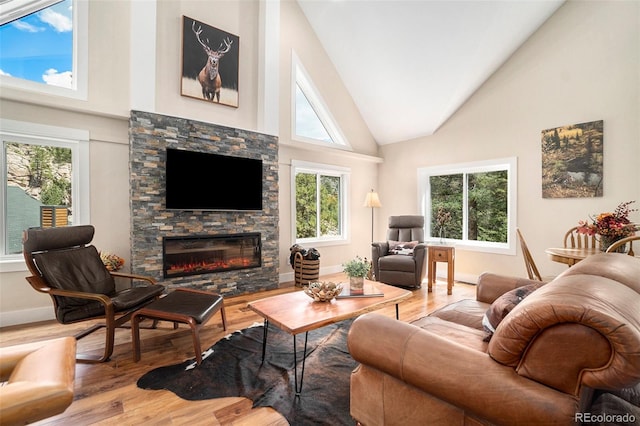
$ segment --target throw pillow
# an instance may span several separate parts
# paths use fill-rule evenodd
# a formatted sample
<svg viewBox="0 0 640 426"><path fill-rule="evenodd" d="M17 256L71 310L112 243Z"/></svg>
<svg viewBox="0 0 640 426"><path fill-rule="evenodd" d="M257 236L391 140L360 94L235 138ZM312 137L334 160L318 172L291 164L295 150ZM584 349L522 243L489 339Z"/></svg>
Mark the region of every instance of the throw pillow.
<svg viewBox="0 0 640 426"><path fill-rule="evenodd" d="M416 245L420 244L418 241L402 242L390 240L389 243L389 254L409 255L413 255L413 251Z"/></svg>
<svg viewBox="0 0 640 426"><path fill-rule="evenodd" d="M526 297L542 285L542 283L538 284L532 284L516 288L504 294L495 300L487 310L483 317L482 323L484 329L488 334L484 340L489 341L501 321Z"/></svg>

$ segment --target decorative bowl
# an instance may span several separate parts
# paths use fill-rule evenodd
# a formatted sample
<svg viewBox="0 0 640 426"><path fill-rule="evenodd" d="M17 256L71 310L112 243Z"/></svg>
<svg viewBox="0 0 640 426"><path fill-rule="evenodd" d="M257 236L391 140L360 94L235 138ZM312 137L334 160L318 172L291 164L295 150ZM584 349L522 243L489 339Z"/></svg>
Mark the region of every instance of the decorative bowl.
<svg viewBox="0 0 640 426"><path fill-rule="evenodd" d="M316 302L329 302L342 292L342 284L338 283L338 284L331 282L310 282L309 285L303 288L304 292Z"/></svg>

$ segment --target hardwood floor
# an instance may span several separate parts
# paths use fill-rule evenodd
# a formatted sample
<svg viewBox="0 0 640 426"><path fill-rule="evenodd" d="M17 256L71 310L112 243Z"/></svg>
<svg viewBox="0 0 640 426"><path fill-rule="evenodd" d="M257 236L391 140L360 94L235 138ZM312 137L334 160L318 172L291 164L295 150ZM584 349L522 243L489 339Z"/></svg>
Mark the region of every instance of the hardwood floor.
<svg viewBox="0 0 640 426"><path fill-rule="evenodd" d="M64 413L37 423L39 425L148 425L208 424L206 425L288 425L287 420L273 409L264 407L253 409L251 401L242 397L224 398L201 401L186 401L167 391L152 391L139 389L135 383L145 373L160 366L178 363L194 356L190 332L185 324L174 330L171 323L161 322L157 329L141 329L141 362L132 362L131 329L119 329L116 333L115 349L110 361L100 364L77 363L74 402ZM301 290L287 282L281 289L254 294L225 298L228 330L223 332L219 313L215 315L200 331L203 348L208 348L228 333L245 328L262 319L246 307L248 302L276 294ZM446 282L439 279L432 293L427 293L426 279L421 289L413 291L413 296L400 304L400 320L408 322L417 319L438 308L457 300L475 297L475 285L456 283L451 296L446 295ZM73 325L61 325L54 321L36 323L0 328L0 347L71 335L87 327L89 323ZM93 352L100 354L104 344L104 334L99 331L78 341L78 352ZM395 318L395 306L390 306L376 312ZM324 280L347 281L342 274L320 277Z"/></svg>

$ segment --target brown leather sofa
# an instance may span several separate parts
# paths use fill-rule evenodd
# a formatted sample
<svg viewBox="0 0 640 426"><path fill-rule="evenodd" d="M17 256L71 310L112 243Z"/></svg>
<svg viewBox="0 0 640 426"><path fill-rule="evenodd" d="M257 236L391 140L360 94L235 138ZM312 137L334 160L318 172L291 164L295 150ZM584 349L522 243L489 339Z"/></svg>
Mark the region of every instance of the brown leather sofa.
<svg viewBox="0 0 640 426"><path fill-rule="evenodd" d="M400 216L390 216L386 242L372 242L372 256L373 272L376 280L391 285L412 288L420 288L426 272L426 244L424 244L424 216L414 215L402 215ZM401 248L406 246L412 254L394 254L394 244Z"/></svg>
<svg viewBox="0 0 640 426"><path fill-rule="evenodd" d="M74 395L76 340L72 337L65 337L56 339L0 348L0 381L5 382L0 388L0 425L14 425L30 423L62 413L72 403Z"/></svg>
<svg viewBox="0 0 640 426"><path fill-rule="evenodd" d="M484 313L505 299L504 293L534 282L485 273L479 278L476 300L462 300L409 324L374 313L363 315L354 321L348 336L348 347L353 358L360 363L351 375L351 415L363 425L435 425L444 424L559 425L578 424L588 416L594 393L640 388L640 259L620 254L603 253L589 257L551 281L532 292L503 317L489 341L482 324Z"/></svg>

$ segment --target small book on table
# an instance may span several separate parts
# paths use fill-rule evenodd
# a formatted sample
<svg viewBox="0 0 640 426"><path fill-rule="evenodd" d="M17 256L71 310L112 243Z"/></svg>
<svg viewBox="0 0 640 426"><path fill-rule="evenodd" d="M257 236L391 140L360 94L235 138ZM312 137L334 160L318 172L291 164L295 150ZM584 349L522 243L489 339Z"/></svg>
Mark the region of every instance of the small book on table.
<svg viewBox="0 0 640 426"><path fill-rule="evenodd" d="M365 283L362 290L352 292L350 288L349 283L344 283L342 292L336 296L336 299L347 298L372 297L382 297L385 295L373 284Z"/></svg>

